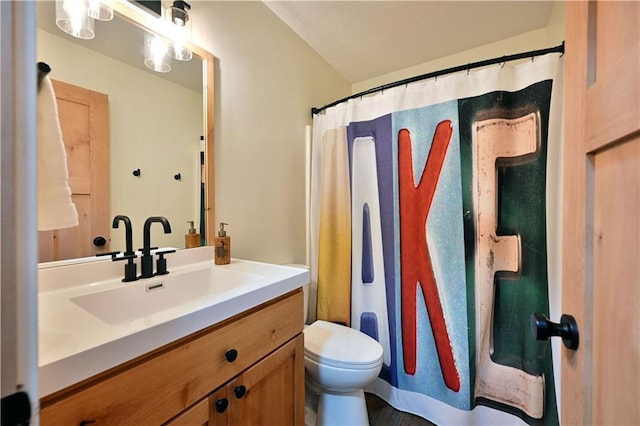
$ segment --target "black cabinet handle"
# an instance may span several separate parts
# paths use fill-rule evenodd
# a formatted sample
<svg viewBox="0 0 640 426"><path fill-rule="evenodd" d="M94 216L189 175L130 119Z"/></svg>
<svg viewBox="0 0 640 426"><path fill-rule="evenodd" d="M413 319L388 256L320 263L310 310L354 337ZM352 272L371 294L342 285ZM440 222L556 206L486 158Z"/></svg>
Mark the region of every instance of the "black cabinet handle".
<svg viewBox="0 0 640 426"><path fill-rule="evenodd" d="M98 236L93 239L93 244L97 247L102 247L106 244L106 240L105 238L101 236Z"/></svg>
<svg viewBox="0 0 640 426"><path fill-rule="evenodd" d="M228 401L225 397L224 399L220 399L215 401L215 406L216 410L218 413L222 413L227 409L228 405Z"/></svg>
<svg viewBox="0 0 640 426"><path fill-rule="evenodd" d="M551 337L556 336L560 336L562 339L564 344L568 349L577 350L579 343L579 333L577 324L575 319L572 315L564 314L561 317L560 323L552 323L543 313L533 313L531 317L531 330L533 337L537 340L546 340Z"/></svg>
<svg viewBox="0 0 640 426"><path fill-rule="evenodd" d="M233 362L237 359L238 353L236 349L231 349L225 353L225 357L228 362Z"/></svg>
<svg viewBox="0 0 640 426"><path fill-rule="evenodd" d="M246 392L246 387L243 385L239 385L241 386L236 386L233 390L235 395L237 399L240 399L245 396Z"/></svg>

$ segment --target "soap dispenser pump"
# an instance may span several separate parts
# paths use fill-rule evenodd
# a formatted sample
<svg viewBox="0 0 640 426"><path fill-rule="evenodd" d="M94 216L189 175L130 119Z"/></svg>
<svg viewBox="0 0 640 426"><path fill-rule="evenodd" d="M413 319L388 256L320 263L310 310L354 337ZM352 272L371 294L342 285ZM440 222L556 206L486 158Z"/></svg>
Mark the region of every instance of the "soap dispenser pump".
<svg viewBox="0 0 640 426"><path fill-rule="evenodd" d="M186 221L190 224L187 235L185 233L185 248L194 248L200 246L200 234L196 232L194 225L194 221Z"/></svg>
<svg viewBox="0 0 640 426"><path fill-rule="evenodd" d="M230 236L227 236L226 230L223 228L229 223L220 222L220 228L218 232L218 236L214 238L214 259L216 265L225 265L230 263L231 257L230 255L231 251L230 240Z"/></svg>

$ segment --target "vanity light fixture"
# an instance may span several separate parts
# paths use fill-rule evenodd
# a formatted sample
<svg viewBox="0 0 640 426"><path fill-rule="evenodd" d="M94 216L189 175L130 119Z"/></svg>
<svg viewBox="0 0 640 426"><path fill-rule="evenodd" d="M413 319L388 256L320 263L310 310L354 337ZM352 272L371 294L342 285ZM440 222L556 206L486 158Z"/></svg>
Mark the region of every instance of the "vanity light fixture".
<svg viewBox="0 0 640 426"><path fill-rule="evenodd" d="M192 33L189 12L191 6L183 0L175 0L164 11L164 17L160 17L162 35L158 35L151 32L145 32L144 41L144 65L154 71L164 73L171 71L171 57L184 62L192 59L192 53L190 48ZM83 39L91 39L95 38L94 19L105 21L113 20L114 14L112 0L56 0L56 23L59 28L72 36ZM162 9L158 3L158 11Z"/></svg>
<svg viewBox="0 0 640 426"><path fill-rule="evenodd" d="M56 0L56 24L61 30L77 38L86 39L92 39L95 37L94 26L94 19L88 15L89 4L88 0Z"/></svg>
<svg viewBox="0 0 640 426"><path fill-rule="evenodd" d="M114 15L112 4L112 0L88 0L88 8L87 12L88 16L94 19L105 21L109 21L113 19Z"/></svg>
<svg viewBox="0 0 640 426"><path fill-rule="evenodd" d="M144 39L144 63L146 67L154 71L164 73L171 71L171 58L169 54L170 44L168 41L159 35L149 32L145 32Z"/></svg>
<svg viewBox="0 0 640 426"><path fill-rule="evenodd" d="M171 56L175 59L183 61L188 61L192 59L192 53L188 46L190 45L192 36L191 19L188 11L192 8L189 4L182 0L175 0L170 7L167 7L165 11L165 18L168 24L169 36L172 42L169 52Z"/></svg>

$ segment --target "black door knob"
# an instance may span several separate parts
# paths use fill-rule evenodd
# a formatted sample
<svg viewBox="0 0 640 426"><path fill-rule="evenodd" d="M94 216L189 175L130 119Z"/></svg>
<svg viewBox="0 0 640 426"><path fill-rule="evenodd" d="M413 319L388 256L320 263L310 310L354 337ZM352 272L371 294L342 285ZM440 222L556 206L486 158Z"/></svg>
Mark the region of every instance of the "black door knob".
<svg viewBox="0 0 640 426"><path fill-rule="evenodd" d="M237 358L238 354L237 350L233 349L231 349L225 353L225 357L228 362L234 362Z"/></svg>
<svg viewBox="0 0 640 426"><path fill-rule="evenodd" d="M577 324L574 317L572 315L564 314L561 317L560 323L552 323L543 313L533 313L531 317L531 330L532 334L536 340L546 340L551 337L558 336L562 338L564 344L568 349L577 350L579 343L579 333Z"/></svg>
<svg viewBox="0 0 640 426"><path fill-rule="evenodd" d="M243 385L239 385L241 386L236 386L233 390L235 395L237 399L241 399L246 393L246 387Z"/></svg>
<svg viewBox="0 0 640 426"><path fill-rule="evenodd" d="M100 236L93 238L93 244L97 247L101 247L105 245L106 244L106 240L104 237Z"/></svg>
<svg viewBox="0 0 640 426"><path fill-rule="evenodd" d="M222 413L227 409L228 405L228 400L225 398L221 399L219 399L215 401L215 406L216 410L218 413Z"/></svg>

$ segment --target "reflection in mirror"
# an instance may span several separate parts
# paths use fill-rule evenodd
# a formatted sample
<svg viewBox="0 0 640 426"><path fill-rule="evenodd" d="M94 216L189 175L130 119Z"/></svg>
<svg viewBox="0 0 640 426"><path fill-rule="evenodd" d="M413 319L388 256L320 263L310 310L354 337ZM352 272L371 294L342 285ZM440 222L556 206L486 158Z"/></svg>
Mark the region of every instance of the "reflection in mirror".
<svg viewBox="0 0 640 426"><path fill-rule="evenodd" d="M142 225L148 216L165 216L172 225L172 233L152 232L152 246L184 248L190 220L194 222L204 245L206 224L210 217L213 188L206 181L213 171L203 165L212 158L213 75L212 66L213 56L194 45L193 60L186 62L173 60L171 72L161 74L150 71L143 65L144 29L130 20L142 20L145 25L153 24L151 16L122 2L116 2L116 17L110 22L96 21L94 40L80 40L69 36L55 27L55 2L37 2L37 59L51 65L50 77L53 81L58 101L59 117L67 152L70 185L81 223L77 228L39 233L39 262L93 256L99 252L125 251L124 230L111 228L114 215L126 215L132 221L134 248L142 247Z"/></svg>

